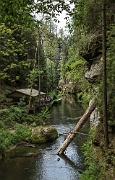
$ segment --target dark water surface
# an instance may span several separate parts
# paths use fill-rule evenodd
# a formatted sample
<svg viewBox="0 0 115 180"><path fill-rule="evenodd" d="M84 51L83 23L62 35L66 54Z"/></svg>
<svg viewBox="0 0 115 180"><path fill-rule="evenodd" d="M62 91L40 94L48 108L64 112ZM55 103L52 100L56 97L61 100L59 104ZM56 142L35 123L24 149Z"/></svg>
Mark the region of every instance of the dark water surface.
<svg viewBox="0 0 115 180"><path fill-rule="evenodd" d="M59 106L57 106L53 107L51 117L48 121L48 124L53 126L57 129L59 134L59 138L54 142L45 144L46 145L40 145L38 148L39 153L36 157L16 158L11 159L6 162L0 162L0 180L78 180L79 176L83 169L83 159L81 151L81 147L86 140L87 137L82 134L78 134L75 138L74 140L69 146L65 152L65 156L59 157L57 154L59 148L62 144L68 132L72 130L77 122L78 122L79 117L82 116L83 112L84 112L82 108L76 103L74 98L72 97L63 97L62 102ZM86 133L88 132L89 127L88 123L82 128L81 132Z"/></svg>

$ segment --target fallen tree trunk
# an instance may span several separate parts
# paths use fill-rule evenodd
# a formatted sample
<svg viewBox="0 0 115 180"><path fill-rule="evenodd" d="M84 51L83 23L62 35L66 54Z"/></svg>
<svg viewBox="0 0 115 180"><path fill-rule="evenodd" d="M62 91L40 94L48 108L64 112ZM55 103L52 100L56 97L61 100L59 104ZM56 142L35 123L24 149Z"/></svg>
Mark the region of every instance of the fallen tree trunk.
<svg viewBox="0 0 115 180"><path fill-rule="evenodd" d="M93 111L94 111L95 107L95 105L94 100L92 100L89 106L85 112L84 114L76 125L74 129L70 132L68 136L60 148L57 154L59 155L63 154L66 149L68 146L72 141L76 135L77 131L78 132L88 119L88 118Z"/></svg>

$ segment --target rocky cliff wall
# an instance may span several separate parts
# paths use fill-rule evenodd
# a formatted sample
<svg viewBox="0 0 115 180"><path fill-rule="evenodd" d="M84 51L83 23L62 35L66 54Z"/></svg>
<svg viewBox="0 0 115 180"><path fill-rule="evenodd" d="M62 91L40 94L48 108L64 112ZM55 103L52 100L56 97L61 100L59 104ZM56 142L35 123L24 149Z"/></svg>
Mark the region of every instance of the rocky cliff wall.
<svg viewBox="0 0 115 180"><path fill-rule="evenodd" d="M97 46L97 49L95 45L95 49L92 45L91 48L93 49L88 50L86 54L83 54L83 58L87 61L86 62L84 70L84 75L88 82L91 83L92 90L91 88L90 90L91 93L90 96L91 99L96 97L99 93L99 86L100 82L102 82L103 63L102 53L100 53L101 51L102 46L101 48L101 46ZM97 127L100 121L99 120L100 117L98 108L97 107L91 115L90 117L91 127L92 125L95 129ZM88 52L88 56L87 54ZM100 39L99 40L100 42ZM89 53L90 52L92 53Z"/></svg>

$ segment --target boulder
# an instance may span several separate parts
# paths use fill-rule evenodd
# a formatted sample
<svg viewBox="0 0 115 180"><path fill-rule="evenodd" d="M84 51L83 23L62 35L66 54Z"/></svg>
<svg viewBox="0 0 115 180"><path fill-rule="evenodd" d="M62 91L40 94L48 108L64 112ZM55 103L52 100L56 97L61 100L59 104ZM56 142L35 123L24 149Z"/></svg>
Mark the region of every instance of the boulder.
<svg viewBox="0 0 115 180"><path fill-rule="evenodd" d="M31 139L32 143L39 143L37 144L42 143L44 143L55 140L56 138L57 140L58 134L58 133L56 129L54 127L50 126L45 126L41 127L43 126L40 126L33 128L32 131Z"/></svg>
<svg viewBox="0 0 115 180"><path fill-rule="evenodd" d="M50 126L37 126L39 127L32 128L32 132L30 141L28 142L23 142L25 141L20 142L13 146L4 153L6 154L3 154L1 147L0 150L0 160L4 159L2 158L6 158L23 157L27 157L36 156L40 151L39 146L40 148L39 144L42 144L57 139L58 135L58 133L56 129L54 127Z"/></svg>

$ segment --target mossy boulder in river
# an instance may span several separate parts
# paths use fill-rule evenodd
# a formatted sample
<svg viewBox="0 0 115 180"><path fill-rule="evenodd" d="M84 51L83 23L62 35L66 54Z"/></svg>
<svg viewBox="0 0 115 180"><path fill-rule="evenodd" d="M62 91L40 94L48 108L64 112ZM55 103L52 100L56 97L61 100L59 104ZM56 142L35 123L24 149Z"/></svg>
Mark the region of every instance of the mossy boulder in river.
<svg viewBox="0 0 115 180"><path fill-rule="evenodd" d="M31 139L32 143L43 143L55 140L56 138L57 140L58 134L58 133L56 129L54 127L50 126L45 126L41 127L43 126L39 126L34 128L33 127L32 132Z"/></svg>
<svg viewBox="0 0 115 180"><path fill-rule="evenodd" d="M37 126L39 127L32 128L31 137L31 142L25 142L23 141L13 146L8 150L4 153L5 158L20 157L36 156L39 152L40 143L41 144L46 143L54 140L57 139L58 135L58 133L56 129L54 127L50 126ZM0 159L1 161L4 157L3 156L1 150L0 152Z"/></svg>

